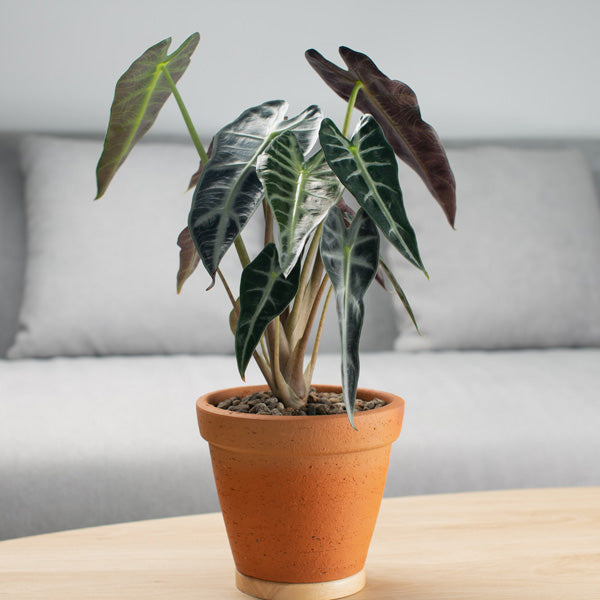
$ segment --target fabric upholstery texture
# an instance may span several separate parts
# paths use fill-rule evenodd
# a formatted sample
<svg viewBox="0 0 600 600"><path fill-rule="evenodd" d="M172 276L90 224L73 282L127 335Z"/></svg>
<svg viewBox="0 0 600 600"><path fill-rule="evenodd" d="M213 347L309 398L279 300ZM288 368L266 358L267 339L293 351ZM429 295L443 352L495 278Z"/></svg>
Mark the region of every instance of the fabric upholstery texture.
<svg viewBox="0 0 600 600"><path fill-rule="evenodd" d="M103 197L95 203L95 168L101 149L101 142L38 137L25 139L22 149L22 160L24 169L28 243L24 296L16 342L7 354L11 358L121 354L209 353L232 353L232 341L227 326L230 308L223 287L217 286L205 293L211 279L201 266L177 296L175 280L179 261L178 234L186 226L191 196L185 192L191 175L199 166L193 145L163 144L137 145ZM237 257L232 250L223 261L223 269L234 290L237 286ZM257 228L248 228L245 238L251 249L260 242Z"/></svg>
<svg viewBox="0 0 600 600"><path fill-rule="evenodd" d="M449 150L448 155L457 180L457 205L456 232L449 227L441 211L417 176L407 168L401 168L401 183L408 215L417 233L422 258L430 277L430 282L392 249L388 249L390 262L413 308L423 336L416 333L400 303L396 302L400 334L394 347L398 350L531 348L600 345L600 208L591 173L582 155L576 150L526 150L479 146L473 149Z"/></svg>

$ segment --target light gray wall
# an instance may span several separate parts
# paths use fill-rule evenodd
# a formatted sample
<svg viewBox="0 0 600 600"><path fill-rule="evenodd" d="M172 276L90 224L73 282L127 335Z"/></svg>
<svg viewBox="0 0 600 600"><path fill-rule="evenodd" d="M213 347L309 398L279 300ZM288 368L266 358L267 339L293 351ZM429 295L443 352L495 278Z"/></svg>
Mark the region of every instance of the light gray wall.
<svg viewBox="0 0 600 600"><path fill-rule="evenodd" d="M2 87L0 130L102 131L106 124L115 82L132 60L153 43L172 35L174 48L196 29L203 37L190 69L182 81L181 90L202 135L207 136L247 107L275 97L289 99L293 113L315 102L337 121L343 118L344 106L312 71L302 56L305 49L313 46L338 63L337 46L346 45L369 54L386 74L409 83L418 93L424 118L432 123L443 137L583 137L600 136L600 80L598 76L600 4L597 0L361 0L304 0L298 3L279 0L168 0L102 0L0 0L0 80ZM171 104L157 122L157 131L175 133L184 132L176 107Z"/></svg>

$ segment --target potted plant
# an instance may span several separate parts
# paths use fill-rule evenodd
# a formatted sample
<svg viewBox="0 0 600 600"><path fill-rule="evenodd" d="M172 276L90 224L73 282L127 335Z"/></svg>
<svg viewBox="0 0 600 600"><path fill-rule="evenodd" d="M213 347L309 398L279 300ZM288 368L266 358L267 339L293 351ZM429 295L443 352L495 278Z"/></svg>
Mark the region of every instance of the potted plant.
<svg viewBox="0 0 600 600"><path fill-rule="evenodd" d="M349 106L341 130L314 105L292 118L286 118L287 103L276 99L248 109L217 133L207 151L203 146L176 86L200 40L197 32L169 55L170 38L157 43L136 59L117 83L103 150L97 167L98 199L137 142L148 131L168 97L174 95L201 161L192 179L193 194L188 224L179 235L180 266L177 278L178 291L201 262L214 283L219 278L232 305L230 324L241 379L253 357L268 385L213 391L196 401L200 433L209 441L217 487L237 570L237 586L245 592L263 598L335 598L354 593L364 585L364 565L385 482L391 443L399 436L405 403L393 394L358 388L360 335L363 321L363 295L374 280L394 288L414 323L413 313L402 289L379 252L380 235L426 275L414 231L407 218L400 189L396 156L418 173L453 225L455 209L455 184L445 152L434 130L422 120L416 98L409 87L384 75L367 56L344 47L339 51L348 69L341 69L313 49L306 52L308 63ZM341 386L313 386L312 379L326 310L331 297L335 296L341 343ZM251 258L243 241L244 227L258 211L264 216L264 248ZM239 292L232 289L218 266L233 245L242 269ZM348 132L354 107L365 113L351 137ZM347 190L356 202L356 209L342 196Z"/></svg>

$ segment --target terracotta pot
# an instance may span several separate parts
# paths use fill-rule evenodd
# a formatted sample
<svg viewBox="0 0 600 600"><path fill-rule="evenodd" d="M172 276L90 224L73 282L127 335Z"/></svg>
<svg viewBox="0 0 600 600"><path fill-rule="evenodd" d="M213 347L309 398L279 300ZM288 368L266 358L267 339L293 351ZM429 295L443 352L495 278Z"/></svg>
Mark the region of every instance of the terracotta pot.
<svg viewBox="0 0 600 600"><path fill-rule="evenodd" d="M386 407L355 413L356 430L352 429L345 414L322 416L264 416L236 413L216 408L216 404L230 397L247 395L266 388L262 386L247 386L216 391L202 397L196 402L200 433L209 443L217 490L233 556L241 580L248 578L290 584L330 582L347 578L361 580L364 586L364 565L383 493L388 468L391 443L400 435L405 401L389 393L360 388L357 397L367 400L377 397L386 401ZM314 386L320 391L340 391L339 386Z"/></svg>

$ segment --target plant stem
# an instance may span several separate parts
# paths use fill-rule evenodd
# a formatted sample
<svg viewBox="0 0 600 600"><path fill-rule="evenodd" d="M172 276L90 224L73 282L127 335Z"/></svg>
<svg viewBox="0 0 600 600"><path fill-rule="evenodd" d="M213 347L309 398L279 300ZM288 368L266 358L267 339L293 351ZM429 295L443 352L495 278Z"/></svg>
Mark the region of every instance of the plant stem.
<svg viewBox="0 0 600 600"><path fill-rule="evenodd" d="M273 352L272 371L274 375L276 380L278 379L278 374L281 374L280 365L279 347L280 337L280 322L279 317L275 317L275 324L274 347Z"/></svg>
<svg viewBox="0 0 600 600"><path fill-rule="evenodd" d="M352 112L353 111L358 93L363 86L363 84L361 81L357 81L351 93L348 103L344 122L343 127L342 133L346 138L348 135Z"/></svg>
<svg viewBox="0 0 600 600"><path fill-rule="evenodd" d="M272 390L273 388L274 382L271 376L268 360L263 357L255 349L253 356L267 383ZM225 288L234 310L239 310L236 301L226 280L221 270L219 268L217 272Z"/></svg>
<svg viewBox="0 0 600 600"><path fill-rule="evenodd" d="M293 349L289 363L290 367L289 372L293 380L306 382L302 372L303 366L303 359L309 340L310 333L316 316L321 298L329 279L326 274L318 288L304 326L302 335Z"/></svg>
<svg viewBox="0 0 600 600"><path fill-rule="evenodd" d="M161 65L161 69L166 79L175 98L191 138L200 156L202 163L205 164L209 159L206 151L195 129L190 116L174 81L165 65ZM234 243L243 268L250 262L248 253L244 244L239 235Z"/></svg>
<svg viewBox="0 0 600 600"><path fill-rule="evenodd" d="M270 368L271 366L267 349L265 345L264 338L265 340L264 335L263 335L260 340L260 345L262 353L263 358L265 362L269 367Z"/></svg>
<svg viewBox="0 0 600 600"><path fill-rule="evenodd" d="M311 241L301 272L298 289L298 293L294 301L290 316L286 324L286 333L290 341L294 339L294 331L298 323L298 319L303 315L303 312L308 310L304 301L307 291L307 284L312 273L311 265L314 269L314 263L317 252L319 248L319 244L323 223L321 223L316 230Z"/></svg>
<svg viewBox="0 0 600 600"><path fill-rule="evenodd" d="M236 308L236 301L226 280L221 270L217 268L217 273L219 276L225 288L227 294L234 308Z"/></svg>
<svg viewBox="0 0 600 600"><path fill-rule="evenodd" d="M269 325L269 329L274 323L273 342L273 348L271 366L271 377L276 387L270 385L271 390L278 396L285 406L298 407L298 400L295 396L292 389L288 385L281 371L280 364L280 342L281 340L280 321L278 316Z"/></svg>
<svg viewBox="0 0 600 600"><path fill-rule="evenodd" d="M333 290L333 286L330 286L325 299L318 326L312 352L310 361L304 373L305 383L306 387L310 388L319 348L321 338L328 306Z"/></svg>
<svg viewBox="0 0 600 600"><path fill-rule="evenodd" d="M273 222L273 214L271 209L265 197L263 200L263 209L265 225L264 240L265 247L269 243L274 241Z"/></svg>
<svg viewBox="0 0 600 600"><path fill-rule="evenodd" d="M209 158L194 126L188 111L178 90L166 66L162 64L161 69L163 74L177 103L191 138L203 164L207 163ZM255 351L253 355L270 388L273 388L273 382L269 372L270 365L268 359ZM243 269L251 262L244 242L239 234L234 241L235 247ZM218 269L218 273L235 310L236 308L236 301L221 271ZM264 346L261 339L262 350L265 352Z"/></svg>
<svg viewBox="0 0 600 600"><path fill-rule="evenodd" d="M238 234L234 241L234 244L243 269L251 262L245 245L241 237L241 234Z"/></svg>
<svg viewBox="0 0 600 600"><path fill-rule="evenodd" d="M180 110L193 142L200 156L202 163L205 164L208 160L208 156L195 129L190 116L179 92L167 68L164 64L161 67L162 72L166 79Z"/></svg>

